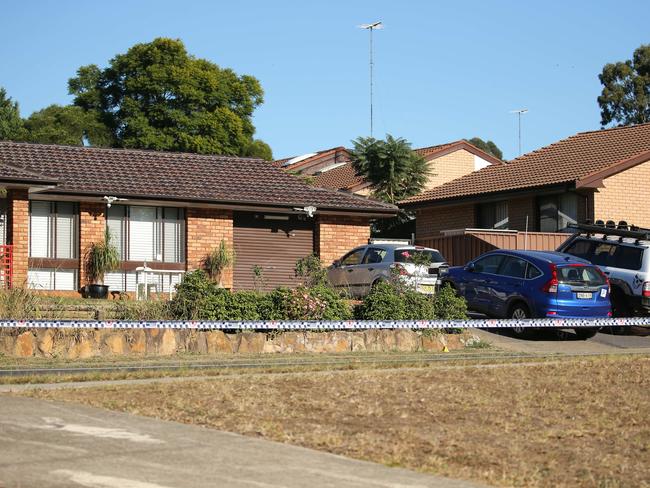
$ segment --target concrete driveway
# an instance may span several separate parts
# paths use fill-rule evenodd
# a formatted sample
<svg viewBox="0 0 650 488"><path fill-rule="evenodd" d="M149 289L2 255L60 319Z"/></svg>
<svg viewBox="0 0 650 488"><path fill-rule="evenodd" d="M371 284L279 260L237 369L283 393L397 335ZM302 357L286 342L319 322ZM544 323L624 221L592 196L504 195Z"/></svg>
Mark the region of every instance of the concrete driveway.
<svg viewBox="0 0 650 488"><path fill-rule="evenodd" d="M355 460L303 448L187 425L97 409L79 405L57 403L34 399L0 395L0 487L68 488L72 487L111 488L249 487L258 488L299 487L322 488L418 488L422 487L467 488L481 485L437 477Z"/></svg>

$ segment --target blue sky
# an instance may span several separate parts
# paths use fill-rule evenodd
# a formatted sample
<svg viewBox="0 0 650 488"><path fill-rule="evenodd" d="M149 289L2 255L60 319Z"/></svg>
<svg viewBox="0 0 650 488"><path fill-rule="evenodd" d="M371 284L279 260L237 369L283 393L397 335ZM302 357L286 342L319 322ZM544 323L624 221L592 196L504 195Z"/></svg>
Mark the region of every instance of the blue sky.
<svg viewBox="0 0 650 488"><path fill-rule="evenodd" d="M517 155L517 122L510 110L524 107L530 110L522 119L524 153L580 131L599 129L600 117L596 99L601 89L597 76L605 63L628 59L639 45L650 43L650 1L626 1L624 6L611 1L539 2L505 1L303 1L122 1L102 2L5 0L2 4L2 28L0 32L0 84L20 105L23 117L52 103L68 104L67 82L79 66L94 63L104 67L110 58L138 42L147 42L159 36L183 39L190 53L260 79L265 92L265 103L255 112L256 135L270 144L277 158L350 143L350 139L369 134L368 55L368 33L354 27L365 22L383 20L386 29L375 33L375 137L388 133L408 139L416 148L476 136L494 140L508 159Z"/></svg>

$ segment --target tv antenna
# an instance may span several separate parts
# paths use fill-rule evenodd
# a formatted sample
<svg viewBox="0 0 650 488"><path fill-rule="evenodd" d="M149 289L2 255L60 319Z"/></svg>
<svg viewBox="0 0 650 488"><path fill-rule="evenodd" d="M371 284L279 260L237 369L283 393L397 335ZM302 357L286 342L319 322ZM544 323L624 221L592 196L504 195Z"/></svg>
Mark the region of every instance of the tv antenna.
<svg viewBox="0 0 650 488"><path fill-rule="evenodd" d="M521 140L521 115L527 113L528 109L524 108L524 109L511 110L510 113L514 113L518 114L518 145L519 155L520 157L522 153Z"/></svg>
<svg viewBox="0 0 650 488"><path fill-rule="evenodd" d="M369 54L370 60L369 64L370 72L370 136L373 137L373 64L374 66L373 57L373 31L376 30L383 29L383 23L380 21L368 24L363 24L356 26L359 28L364 29L369 31Z"/></svg>

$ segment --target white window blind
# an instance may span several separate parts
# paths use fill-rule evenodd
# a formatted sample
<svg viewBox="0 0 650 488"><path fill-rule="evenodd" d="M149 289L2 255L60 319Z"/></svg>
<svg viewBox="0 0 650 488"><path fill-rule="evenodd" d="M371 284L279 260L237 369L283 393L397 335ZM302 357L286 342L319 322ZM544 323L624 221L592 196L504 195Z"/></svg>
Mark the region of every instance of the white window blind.
<svg viewBox="0 0 650 488"><path fill-rule="evenodd" d="M46 258L51 257L51 235L52 231L51 226L51 202L32 201L31 203L30 224L30 257L39 257Z"/></svg>
<svg viewBox="0 0 650 488"><path fill-rule="evenodd" d="M28 270L28 285L30 289L51 290L72 291L77 289L77 270L73 269L34 268Z"/></svg>
<svg viewBox="0 0 650 488"><path fill-rule="evenodd" d="M184 214L182 209L172 208L163 208L163 241L162 245L163 251L163 261L168 262L180 262L184 261Z"/></svg>
<svg viewBox="0 0 650 488"><path fill-rule="evenodd" d="M156 207L145 207L131 206L130 211L129 248L129 260L136 261L153 261L156 257L156 226Z"/></svg>
<svg viewBox="0 0 650 488"><path fill-rule="evenodd" d="M67 259L73 259L76 255L76 247L75 222L76 220L74 204L67 202L59 202L56 206L56 258Z"/></svg>
<svg viewBox="0 0 650 488"><path fill-rule="evenodd" d="M126 236L126 226L125 222L126 210L127 207L120 205L114 205L107 209L107 227L111 236L111 242L119 250L120 259L125 260L126 256L125 240Z"/></svg>
<svg viewBox="0 0 650 488"><path fill-rule="evenodd" d="M6 227L7 217L7 199L0 199L0 245L6 244L6 233L7 225Z"/></svg>

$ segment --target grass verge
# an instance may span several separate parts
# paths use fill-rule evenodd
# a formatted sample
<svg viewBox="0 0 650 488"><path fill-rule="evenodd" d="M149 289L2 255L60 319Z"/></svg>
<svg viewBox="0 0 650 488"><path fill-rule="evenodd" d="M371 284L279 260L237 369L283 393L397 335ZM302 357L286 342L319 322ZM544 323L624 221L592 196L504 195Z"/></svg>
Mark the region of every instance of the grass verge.
<svg viewBox="0 0 650 488"><path fill-rule="evenodd" d="M226 376L216 379L131 386L114 386L79 390L33 391L25 394L52 399L75 402L193 424L310 447L362 459L501 486L548 487L593 487L613 488L649 486L650 474L650 428L647 421L650 415L650 360L646 357L619 357L557 361L524 367L516 364L477 368L365 369L315 374Z"/></svg>

